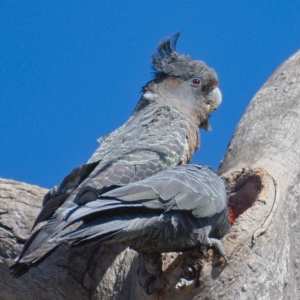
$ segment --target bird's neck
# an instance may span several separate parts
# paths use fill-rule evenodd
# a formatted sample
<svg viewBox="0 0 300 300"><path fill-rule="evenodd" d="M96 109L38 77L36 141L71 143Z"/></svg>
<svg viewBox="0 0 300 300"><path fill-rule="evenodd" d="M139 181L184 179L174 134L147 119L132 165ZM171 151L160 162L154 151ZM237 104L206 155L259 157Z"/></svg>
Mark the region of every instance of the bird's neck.
<svg viewBox="0 0 300 300"><path fill-rule="evenodd" d="M182 103L175 99L165 97L162 92L154 93L150 92L146 92L138 104L134 112L137 113L142 110L148 107L155 107L168 106L179 115L184 122L187 130L188 136L188 141L189 149L186 156L184 163L188 163L197 149L199 148L200 144L200 134L199 129L202 125L202 117L204 121L206 119L198 112L193 112L193 110L183 106Z"/></svg>
<svg viewBox="0 0 300 300"><path fill-rule="evenodd" d="M187 119L190 123L194 125L198 128L203 127L207 129L204 125L207 124L208 113L204 106L199 106L199 104L195 103L195 99L180 98L180 95L174 96L176 95L166 95L164 90L159 87L155 93L145 93L144 96L151 95L154 101L160 102L160 104L166 105L178 111L179 113L184 115L184 119ZM151 97L147 97L150 99Z"/></svg>

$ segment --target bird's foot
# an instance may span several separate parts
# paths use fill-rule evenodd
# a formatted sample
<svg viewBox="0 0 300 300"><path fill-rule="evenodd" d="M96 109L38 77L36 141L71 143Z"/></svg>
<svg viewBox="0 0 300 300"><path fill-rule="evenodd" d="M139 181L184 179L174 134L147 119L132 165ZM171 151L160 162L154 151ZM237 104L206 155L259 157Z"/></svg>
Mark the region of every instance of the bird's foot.
<svg viewBox="0 0 300 300"><path fill-rule="evenodd" d="M217 239L210 239L211 245L211 247L214 247L218 252L222 260L223 259L227 265L228 262L228 259L225 253L225 250L224 249L221 241Z"/></svg>

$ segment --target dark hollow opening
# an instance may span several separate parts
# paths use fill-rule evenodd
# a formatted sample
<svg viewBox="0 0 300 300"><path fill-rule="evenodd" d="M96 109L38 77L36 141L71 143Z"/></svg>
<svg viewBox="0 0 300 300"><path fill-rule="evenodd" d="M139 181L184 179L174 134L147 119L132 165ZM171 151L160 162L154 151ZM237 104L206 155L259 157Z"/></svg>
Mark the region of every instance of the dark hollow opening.
<svg viewBox="0 0 300 300"><path fill-rule="evenodd" d="M233 223L235 219L253 205L263 187L262 181L260 176L251 172L248 172L230 181L227 178L226 182L228 202L229 212L234 215L231 217L231 222Z"/></svg>

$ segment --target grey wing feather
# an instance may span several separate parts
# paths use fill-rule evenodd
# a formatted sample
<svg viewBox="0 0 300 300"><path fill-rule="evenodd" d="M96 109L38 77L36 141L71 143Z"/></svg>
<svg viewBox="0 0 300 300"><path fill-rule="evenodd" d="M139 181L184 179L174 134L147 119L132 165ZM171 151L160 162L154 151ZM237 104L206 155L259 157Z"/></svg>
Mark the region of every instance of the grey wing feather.
<svg viewBox="0 0 300 300"><path fill-rule="evenodd" d="M171 169L165 170L141 181L114 190L107 193L103 194L102 198L112 198L127 202L139 202L144 206L150 209L159 209L164 210L171 206L174 210L191 210L194 216L199 218L208 217L216 213L220 213L226 206L226 192L223 180L210 168L203 165L184 165Z"/></svg>
<svg viewBox="0 0 300 300"><path fill-rule="evenodd" d="M54 213L57 209L59 207L63 204L72 192L85 180L95 168L99 162L94 162L92 163L85 164L73 170L69 175L65 177L60 186L50 190L44 197L42 204L42 209L39 214L34 223L32 229L34 229L36 225L40 222L48 220Z"/></svg>
<svg viewBox="0 0 300 300"><path fill-rule="evenodd" d="M71 223L87 216L91 214L94 214L102 212L118 211L122 211L122 209L133 209L137 211L145 207L142 204L138 203L126 203L116 200L104 199L100 199L102 200L97 200L87 204L83 206L78 207L76 210L72 209L66 210L63 215L64 219L63 220L65 224L65 226L67 226ZM58 223L59 224L63 222Z"/></svg>
<svg viewBox="0 0 300 300"><path fill-rule="evenodd" d="M185 168L189 169L188 175L192 176L186 176L182 178L187 188L182 190L180 194L176 196L176 202L179 209L186 209L191 210L194 216L198 218L210 217L214 214L219 213L224 210L227 205L225 184L221 178L210 168L204 165L186 165Z"/></svg>
<svg viewBox="0 0 300 300"><path fill-rule="evenodd" d="M117 220L113 220L105 218L101 218L94 221L85 226L83 226L77 229L62 236L58 239L56 240L67 240L65 241L72 240L76 240L80 239L80 242L86 241L94 238L103 236L105 235L114 233L122 229L130 224L130 220L127 220L124 218Z"/></svg>
<svg viewBox="0 0 300 300"><path fill-rule="evenodd" d="M48 220L52 217L55 212L57 208L63 204L67 198L69 194L63 194L59 195L46 202L33 224L32 229L33 230L38 223Z"/></svg>
<svg viewBox="0 0 300 300"><path fill-rule="evenodd" d="M106 217L102 217L83 226L75 230L60 237L58 240L74 241L75 239L75 244L85 242L97 238L98 242L101 242L101 238L107 235L110 237L106 243L119 243L137 238L138 237L149 234L155 227L158 220L158 216L146 215L133 215L135 216L123 214L122 215Z"/></svg>
<svg viewBox="0 0 300 300"><path fill-rule="evenodd" d="M152 231L156 224L159 218L159 217L155 215L153 216L145 214L146 215L138 215L134 217L134 220L131 215L131 220L128 226L124 227L124 229L123 230L119 232L113 237L112 242L121 242L135 239L141 236L147 235L148 234Z"/></svg>

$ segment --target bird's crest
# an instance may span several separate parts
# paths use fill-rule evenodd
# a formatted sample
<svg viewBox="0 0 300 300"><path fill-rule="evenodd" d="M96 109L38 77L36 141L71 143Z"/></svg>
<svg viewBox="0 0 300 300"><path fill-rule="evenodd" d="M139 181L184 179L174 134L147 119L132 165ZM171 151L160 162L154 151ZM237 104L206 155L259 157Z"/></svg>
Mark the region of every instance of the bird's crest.
<svg viewBox="0 0 300 300"><path fill-rule="evenodd" d="M167 65L172 63L172 62L176 61L179 55L176 51L176 47L177 41L181 33L182 32L179 32L168 38L157 46L157 53L152 55L153 68L156 76L160 73L164 73L168 74L169 73L166 67Z"/></svg>
<svg viewBox="0 0 300 300"><path fill-rule="evenodd" d="M154 72L155 76L158 77L162 75L173 76L177 76L181 77L185 79L191 78L195 76L198 76L200 72L202 73L204 69L210 70L202 61L198 61L194 60L187 56L183 55L179 55L176 51L176 44L181 32L178 32L164 41L158 45L157 49L157 53L152 55L152 60Z"/></svg>
<svg viewBox="0 0 300 300"><path fill-rule="evenodd" d="M169 37L157 47L158 55L161 58L170 58L172 53L175 52L176 52L176 47L177 41L179 37L181 34L181 32L179 32L173 35L174 36Z"/></svg>

